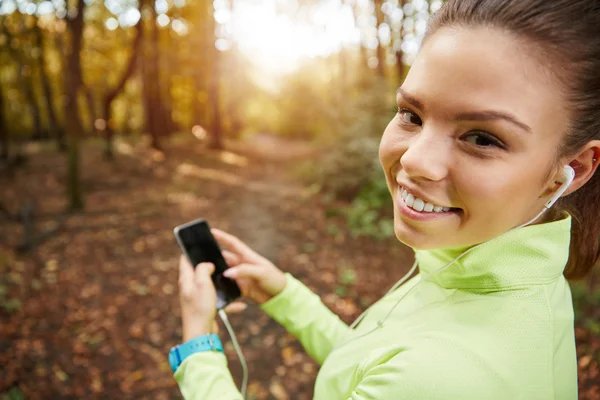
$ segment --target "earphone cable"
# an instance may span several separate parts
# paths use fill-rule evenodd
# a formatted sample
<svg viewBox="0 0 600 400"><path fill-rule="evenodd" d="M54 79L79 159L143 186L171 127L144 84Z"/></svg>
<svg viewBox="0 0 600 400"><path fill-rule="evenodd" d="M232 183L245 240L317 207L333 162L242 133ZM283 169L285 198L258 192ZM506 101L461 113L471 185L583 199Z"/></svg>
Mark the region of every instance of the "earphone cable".
<svg viewBox="0 0 600 400"><path fill-rule="evenodd" d="M223 308L218 311L219 316L223 322L229 334L241 364L243 373L243 377L241 389L242 398L245 399L248 379L248 371L246 361L240 346L239 345L234 331L230 324L226 313Z"/></svg>

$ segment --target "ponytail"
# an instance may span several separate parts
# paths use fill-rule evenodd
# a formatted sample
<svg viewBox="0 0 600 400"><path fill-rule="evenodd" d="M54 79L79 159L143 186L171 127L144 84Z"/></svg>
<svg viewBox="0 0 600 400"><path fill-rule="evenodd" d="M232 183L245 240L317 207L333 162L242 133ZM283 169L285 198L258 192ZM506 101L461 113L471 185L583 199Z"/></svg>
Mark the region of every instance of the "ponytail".
<svg viewBox="0 0 600 400"><path fill-rule="evenodd" d="M563 198L557 203L557 208L567 211L572 217L571 239L568 263L567 264L564 274L568 280L579 280L585 277L597 262L600 255L600 173L595 173L586 184L570 195Z"/></svg>

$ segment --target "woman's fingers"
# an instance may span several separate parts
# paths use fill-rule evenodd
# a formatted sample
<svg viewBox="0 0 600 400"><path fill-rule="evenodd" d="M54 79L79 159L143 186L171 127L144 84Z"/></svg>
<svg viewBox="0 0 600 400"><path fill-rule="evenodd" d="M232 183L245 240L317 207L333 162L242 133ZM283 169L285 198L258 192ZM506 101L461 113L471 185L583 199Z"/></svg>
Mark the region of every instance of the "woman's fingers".
<svg viewBox="0 0 600 400"><path fill-rule="evenodd" d="M179 262L179 283L181 290L182 294L189 296L194 290L194 270L191 264L185 255L181 255Z"/></svg>
<svg viewBox="0 0 600 400"><path fill-rule="evenodd" d="M222 253L225 260L228 265L228 266L232 267L237 265L240 263L240 259L238 255L227 250L223 250Z"/></svg>
<svg viewBox="0 0 600 400"><path fill-rule="evenodd" d="M249 278L258 280L262 277L263 273L263 267L253 264L242 263L223 272L226 277L234 279L245 279Z"/></svg>
<svg viewBox="0 0 600 400"><path fill-rule="evenodd" d="M260 256L238 238L230 234L225 232L218 229L212 228L211 232L217 241L225 247L247 259L254 261L258 261Z"/></svg>
<svg viewBox="0 0 600 400"><path fill-rule="evenodd" d="M203 289L209 287L213 286L211 276L215 269L214 264L210 263L201 263L196 266L194 273L195 281L196 285Z"/></svg>
<svg viewBox="0 0 600 400"><path fill-rule="evenodd" d="M242 302L233 302L228 305L225 308L226 313L230 314L239 313L243 311L247 308L247 304Z"/></svg>

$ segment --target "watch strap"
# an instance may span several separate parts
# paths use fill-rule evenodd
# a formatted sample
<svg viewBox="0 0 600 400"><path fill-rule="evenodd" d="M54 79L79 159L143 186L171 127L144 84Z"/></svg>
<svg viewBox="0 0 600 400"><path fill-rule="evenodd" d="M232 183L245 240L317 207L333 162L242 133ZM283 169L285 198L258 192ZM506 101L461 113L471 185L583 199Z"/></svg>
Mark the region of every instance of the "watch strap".
<svg viewBox="0 0 600 400"><path fill-rule="evenodd" d="M219 337L215 334L208 334L194 338L182 344L172 347L169 353L169 362L174 373L182 362L188 357L195 353L209 351L216 351L223 352L223 347Z"/></svg>

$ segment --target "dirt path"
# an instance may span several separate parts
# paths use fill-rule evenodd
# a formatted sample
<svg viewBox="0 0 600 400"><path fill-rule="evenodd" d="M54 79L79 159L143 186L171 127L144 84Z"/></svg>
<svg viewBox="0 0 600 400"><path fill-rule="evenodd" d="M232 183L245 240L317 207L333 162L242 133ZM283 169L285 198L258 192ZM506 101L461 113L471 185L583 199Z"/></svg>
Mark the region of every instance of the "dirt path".
<svg viewBox="0 0 600 400"><path fill-rule="evenodd" d="M83 171L88 193L85 213L69 217L61 231L28 254L18 255L9 250L21 241L22 231L20 224L4 222L0 228L0 301L14 311L1 310L0 363L4 367L0 382L0 394L12 389L22 391L27 399L70 398L119 398L180 399L166 359L168 349L181 338L177 288L177 259L179 252L171 233L175 225L199 217L207 218L212 225L234 233L286 271L290 271L323 296L325 302L348 322L389 287L390 275L401 276L410 262L408 250L391 242L379 242L348 237L339 218L324 218L326 205L306 196L306 189L289 177L285 168L293 157L281 157L281 150L271 159L263 148L248 156L232 152L212 152L186 140L168 146L166 159L121 143L119 156L112 166L100 161L100 148L86 148ZM301 349L297 341L253 305L244 313L231 318L250 367L250 399L310 399L317 366ZM5 191L0 199L9 209L15 211L27 196L36 200L36 230L52 229L65 205L61 187L65 175L61 156L44 152L32 155L30 164L10 181L0 182ZM225 346L235 380L241 383L241 370L231 344Z"/></svg>

